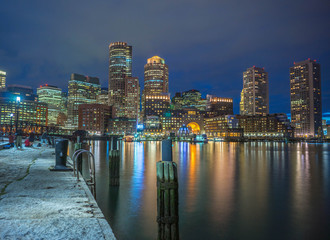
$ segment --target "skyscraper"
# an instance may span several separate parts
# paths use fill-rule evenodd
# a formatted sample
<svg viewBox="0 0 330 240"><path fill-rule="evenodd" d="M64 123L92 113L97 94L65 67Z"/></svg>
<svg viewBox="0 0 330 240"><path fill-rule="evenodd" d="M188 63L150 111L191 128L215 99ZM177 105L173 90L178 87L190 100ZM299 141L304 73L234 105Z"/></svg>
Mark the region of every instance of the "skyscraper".
<svg viewBox="0 0 330 240"><path fill-rule="evenodd" d="M144 67L144 87L142 99L142 113L143 117L154 115L160 116L169 106L169 92L168 94L169 89L168 76L169 75L168 71L168 67L165 63L164 59L157 56L153 56L147 60L147 64Z"/></svg>
<svg viewBox="0 0 330 240"><path fill-rule="evenodd" d="M125 117L128 118L137 119L139 115L140 111L140 90L139 81L137 77L126 77L125 80Z"/></svg>
<svg viewBox="0 0 330 240"><path fill-rule="evenodd" d="M291 120L295 128L295 135L298 137L308 137L317 135L319 130L322 126L322 115L321 92L321 77L320 66L321 65L309 59L301 62L295 63L294 62L294 66L290 68L290 79L291 113Z"/></svg>
<svg viewBox="0 0 330 240"><path fill-rule="evenodd" d="M86 103L96 103L96 97L101 91L101 86L99 80L99 78L95 77L91 77L73 73L69 81L68 92L68 128L74 129L78 129L78 105Z"/></svg>
<svg viewBox="0 0 330 240"><path fill-rule="evenodd" d="M254 66L247 69L243 74L243 95L241 99L240 110L241 108L241 115L264 115L269 114L269 103L268 80L268 73L264 71L264 68L259 68Z"/></svg>
<svg viewBox="0 0 330 240"><path fill-rule="evenodd" d="M240 95L241 96L240 99L241 99L240 102L240 114L243 115L245 115L243 113L245 112L244 107L244 88L243 88Z"/></svg>
<svg viewBox="0 0 330 240"><path fill-rule="evenodd" d="M56 125L59 114L64 110L62 95L62 89L61 89L57 87L46 84L41 86L37 89L38 101L40 102L47 103L48 105L48 125Z"/></svg>
<svg viewBox="0 0 330 240"><path fill-rule="evenodd" d="M6 72L0 70L0 90L3 90L6 86Z"/></svg>
<svg viewBox="0 0 330 240"><path fill-rule="evenodd" d="M168 67L165 63L164 59L159 57L160 56L153 56L147 60L147 64L144 67L144 93L147 94L153 94L166 93L169 91L168 74Z"/></svg>
<svg viewBox="0 0 330 240"><path fill-rule="evenodd" d="M109 104L115 106L116 115L119 117L125 117L125 77L132 77L132 46L127 45L127 43L123 42L116 42L109 45Z"/></svg>

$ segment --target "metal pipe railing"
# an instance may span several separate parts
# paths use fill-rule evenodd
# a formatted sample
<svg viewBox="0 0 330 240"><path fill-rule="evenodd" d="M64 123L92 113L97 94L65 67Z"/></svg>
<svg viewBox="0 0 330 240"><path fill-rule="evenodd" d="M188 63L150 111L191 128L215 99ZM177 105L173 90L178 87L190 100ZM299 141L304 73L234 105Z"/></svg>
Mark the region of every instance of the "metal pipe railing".
<svg viewBox="0 0 330 240"><path fill-rule="evenodd" d="M78 149L73 155L72 157L73 161L73 167L74 175L77 176L77 181L79 181L79 176L78 163L77 161L80 154L87 153L88 155L88 162L89 172L90 178L86 180L87 185L91 187L91 190L94 197L96 198L96 190L95 171L95 159L94 155L90 151L82 149ZM92 156L92 161L90 160L90 156Z"/></svg>

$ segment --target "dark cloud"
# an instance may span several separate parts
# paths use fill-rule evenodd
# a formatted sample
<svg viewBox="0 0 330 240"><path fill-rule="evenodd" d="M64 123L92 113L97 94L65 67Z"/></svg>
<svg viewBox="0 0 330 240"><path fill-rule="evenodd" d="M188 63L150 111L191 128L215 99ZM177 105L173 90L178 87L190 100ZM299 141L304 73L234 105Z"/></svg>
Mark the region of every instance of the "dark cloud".
<svg viewBox="0 0 330 240"><path fill-rule="evenodd" d="M275 112L289 112L289 68L293 63L311 57L322 64L323 92L324 99L329 99L330 55L330 35L329 31L330 21L330 2L319 0L314 1L254 0L250 1L236 0L206 0L128 1L91 0L24 1L12 0L3 2L0 11L0 68L8 72L8 83L29 84L34 87L47 82L66 89L70 73L74 72L100 77L103 85L107 86L108 70L108 43L115 41L126 41L133 46L133 65L134 75L138 76L143 84L143 67L147 58L157 54L164 58L170 69L170 87L172 93L189 89L199 89L205 94L210 93L228 97L234 97L237 111L242 82L242 71L253 65L262 66L269 72L271 103L270 111ZM330 104L324 101L324 111L330 111Z"/></svg>

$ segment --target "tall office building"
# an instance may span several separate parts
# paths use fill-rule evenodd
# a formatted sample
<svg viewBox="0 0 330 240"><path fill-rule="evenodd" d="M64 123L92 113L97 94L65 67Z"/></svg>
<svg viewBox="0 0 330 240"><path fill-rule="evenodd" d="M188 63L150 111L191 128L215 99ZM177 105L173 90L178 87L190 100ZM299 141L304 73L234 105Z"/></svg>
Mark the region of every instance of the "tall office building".
<svg viewBox="0 0 330 240"><path fill-rule="evenodd" d="M320 66L321 65L309 59L301 62L295 63L294 62L294 66L290 68L290 85L291 107L291 120L295 128L295 135L298 137L305 137L316 136L319 130L322 126L322 115L321 92L321 77Z"/></svg>
<svg viewBox="0 0 330 240"><path fill-rule="evenodd" d="M48 107L48 125L56 125L58 122L58 117L61 112L63 112L64 109L62 95L62 89L61 89L57 87L46 84L37 88L38 101L43 103L47 103Z"/></svg>
<svg viewBox="0 0 330 240"><path fill-rule="evenodd" d="M78 128L78 106L81 104L92 103L96 103L96 96L100 94L101 90L101 86L99 80L99 78L95 77L91 77L73 73L69 81L68 90L68 120L67 124L68 124L67 128L73 130Z"/></svg>
<svg viewBox="0 0 330 240"><path fill-rule="evenodd" d="M264 115L269 114L269 103L268 80L268 74L263 68L259 68L254 66L247 69L243 74L243 95L241 99L240 110L241 108L241 115Z"/></svg>
<svg viewBox="0 0 330 240"><path fill-rule="evenodd" d="M41 132L43 128L47 127L48 123L48 107L46 103L42 103L37 100L37 95L33 94L33 90L31 86L15 85L9 85L5 91L0 91L0 131L7 132L15 129L16 132L16 126L23 129L23 131L28 133L32 131Z"/></svg>
<svg viewBox="0 0 330 240"><path fill-rule="evenodd" d="M132 77L132 46L127 45L127 43L123 42L117 42L109 44L109 100L109 104L115 107L115 112L118 117L125 117L125 77Z"/></svg>
<svg viewBox="0 0 330 240"><path fill-rule="evenodd" d="M164 59L159 57L160 56L153 56L147 60L147 64L144 67L144 93L149 95L151 94L155 94L166 93L169 91L168 72L168 67L165 63Z"/></svg>
<svg viewBox="0 0 330 240"><path fill-rule="evenodd" d="M144 87L142 99L142 113L143 117L154 115L160 116L169 106L169 92L168 94L169 88L169 83L168 78L169 74L168 71L168 67L165 63L164 59L157 56L153 56L147 60L147 64L144 67Z"/></svg>
<svg viewBox="0 0 330 240"><path fill-rule="evenodd" d="M125 117L128 118L137 119L139 115L140 111L140 90L139 81L137 77L126 77L125 80Z"/></svg>
<svg viewBox="0 0 330 240"><path fill-rule="evenodd" d="M3 90L6 86L6 72L0 70L0 90Z"/></svg>
<svg viewBox="0 0 330 240"><path fill-rule="evenodd" d="M244 88L243 88L240 95L240 114L243 115L245 114L243 114L245 110L244 109Z"/></svg>

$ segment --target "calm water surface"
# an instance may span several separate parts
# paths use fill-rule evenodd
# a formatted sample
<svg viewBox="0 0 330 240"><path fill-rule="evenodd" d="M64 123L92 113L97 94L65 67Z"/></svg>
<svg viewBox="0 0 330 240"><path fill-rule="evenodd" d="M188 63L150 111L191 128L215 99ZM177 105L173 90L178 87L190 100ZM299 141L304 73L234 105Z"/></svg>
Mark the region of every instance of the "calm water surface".
<svg viewBox="0 0 330 240"><path fill-rule="evenodd" d="M329 239L330 233L330 144L313 144L299 143L295 144L273 143L226 143L222 142L203 144L193 144L180 142L173 145L174 161L178 164L179 187L179 219L180 239ZM91 143L91 149L96 154L97 188L97 202L105 215L118 239L157 239L157 233L156 162L161 160L161 142L121 143L120 187L109 187L108 157L109 143L104 141L96 141Z"/></svg>

